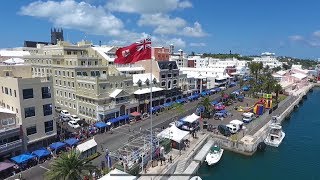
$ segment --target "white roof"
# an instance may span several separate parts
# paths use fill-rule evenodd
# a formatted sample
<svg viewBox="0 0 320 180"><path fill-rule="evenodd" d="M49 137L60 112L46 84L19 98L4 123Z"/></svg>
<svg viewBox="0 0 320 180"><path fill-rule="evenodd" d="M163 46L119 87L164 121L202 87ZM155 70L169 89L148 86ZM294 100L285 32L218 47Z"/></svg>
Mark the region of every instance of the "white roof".
<svg viewBox="0 0 320 180"><path fill-rule="evenodd" d="M30 55L30 52L26 51L17 51L11 50L13 51L9 50L0 50L0 56L13 57L19 57L26 56Z"/></svg>
<svg viewBox="0 0 320 180"><path fill-rule="evenodd" d="M228 74L222 75L224 74L220 74L214 79L218 80L222 80L226 79L230 77Z"/></svg>
<svg viewBox="0 0 320 180"><path fill-rule="evenodd" d="M127 173L117 169L114 169L112 170L106 175L98 179L99 180L134 180L138 179L136 177L131 175Z"/></svg>
<svg viewBox="0 0 320 180"><path fill-rule="evenodd" d="M187 138L186 137L189 133L188 131L184 131L180 129L175 126L171 126L171 127L165 129L156 136L159 138L166 138L174 141L180 143L183 139Z"/></svg>
<svg viewBox="0 0 320 180"><path fill-rule="evenodd" d="M234 120L230 121L230 125L231 124L241 125L244 124L243 121L237 120Z"/></svg>
<svg viewBox="0 0 320 180"><path fill-rule="evenodd" d="M150 88L144 88L142 89L137 90L133 93L136 94L143 94L150 93ZM155 92L163 90L162 88L156 87L152 87L152 92Z"/></svg>
<svg viewBox="0 0 320 180"><path fill-rule="evenodd" d="M145 82L148 78L151 85L153 83L153 79L156 78L157 82L159 82L157 78L152 74L152 79L150 80L151 73L145 73L141 74L134 74L132 75L133 79L133 84L136 85L137 85L137 83L140 79L142 83L142 85L146 83Z"/></svg>
<svg viewBox="0 0 320 180"><path fill-rule="evenodd" d="M117 96L117 95L121 93L122 89L116 89L108 96L114 98Z"/></svg>
<svg viewBox="0 0 320 180"><path fill-rule="evenodd" d="M15 112L5 108L1 107L0 108L0 112L2 113L15 114L17 114Z"/></svg>
<svg viewBox="0 0 320 180"><path fill-rule="evenodd" d="M193 113L192 115L186 116L186 117L182 119L182 121L192 123L201 118L199 117L201 116L197 116L197 115Z"/></svg>
<svg viewBox="0 0 320 180"><path fill-rule="evenodd" d="M254 114L251 112L245 112L247 113L243 113L243 116L248 117L250 117Z"/></svg>
<svg viewBox="0 0 320 180"><path fill-rule="evenodd" d="M143 71L146 69L144 67L140 66L136 66L130 67L132 66L129 66L125 67L117 67L116 69L121 72L132 71Z"/></svg>
<svg viewBox="0 0 320 180"><path fill-rule="evenodd" d="M6 64L24 64L24 60L20 58L12 58L8 59L4 61L2 61Z"/></svg>
<svg viewBox="0 0 320 180"><path fill-rule="evenodd" d="M300 80L301 80L307 77L307 75L300 73L296 73L291 75L292 76L299 79Z"/></svg>
<svg viewBox="0 0 320 180"><path fill-rule="evenodd" d="M77 145L76 149L81 152L84 152L96 146L97 146L97 144L95 140L93 139L91 139L81 144Z"/></svg>
<svg viewBox="0 0 320 180"><path fill-rule="evenodd" d="M92 49L94 49L96 51L103 57L107 60L113 62L114 60L114 58L112 58L106 54L108 52L115 47L111 46L104 46L102 47L92 47Z"/></svg>
<svg viewBox="0 0 320 180"><path fill-rule="evenodd" d="M283 76L284 75L288 72L281 70L279 71L277 71L276 74Z"/></svg>

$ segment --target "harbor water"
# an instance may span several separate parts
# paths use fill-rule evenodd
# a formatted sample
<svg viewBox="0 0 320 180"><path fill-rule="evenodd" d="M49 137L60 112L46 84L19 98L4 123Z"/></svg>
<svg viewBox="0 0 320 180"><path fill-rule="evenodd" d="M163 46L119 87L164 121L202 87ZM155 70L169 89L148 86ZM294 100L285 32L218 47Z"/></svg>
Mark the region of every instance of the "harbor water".
<svg viewBox="0 0 320 180"><path fill-rule="evenodd" d="M230 179L263 180L278 179L299 180L301 179L316 180L320 179L320 88L314 88L313 93L308 93L307 97L297 110L292 113L290 119L285 120L282 125L286 135L282 143L278 148L270 147L268 146L264 152L257 152L252 156L245 156L230 152L225 151L219 163L213 166L209 166L205 163L203 163L198 172L200 177L205 180L214 179Z"/></svg>

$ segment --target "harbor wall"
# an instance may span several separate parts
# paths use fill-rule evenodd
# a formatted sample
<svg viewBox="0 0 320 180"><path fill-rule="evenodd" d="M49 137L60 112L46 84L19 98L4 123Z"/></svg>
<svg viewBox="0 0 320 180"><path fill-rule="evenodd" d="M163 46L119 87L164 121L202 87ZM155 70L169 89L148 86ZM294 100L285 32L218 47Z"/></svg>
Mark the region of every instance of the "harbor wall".
<svg viewBox="0 0 320 180"><path fill-rule="evenodd" d="M320 86L320 84L312 84L302 89L293 95L292 96L288 96L286 99L279 103L278 107L281 108L280 107L284 109L282 112L278 113L275 111L271 113L266 112L263 116L259 117L261 121L261 119L269 118L270 120L261 128L254 134L252 136L250 135L245 135L242 139L246 138L247 139L251 139L251 141L245 141L238 139L239 138L234 139L230 137L226 137L218 134L212 134L212 137L214 140L216 142L225 149L236 153L240 153L241 154L250 156L254 154L257 150L258 145L259 143L264 141L268 134L269 126L272 122L272 116L277 116L277 122L282 123L283 120L291 114L291 113L295 108L295 106L299 104L307 94L311 88L312 89L315 86ZM255 128L257 128L257 124Z"/></svg>

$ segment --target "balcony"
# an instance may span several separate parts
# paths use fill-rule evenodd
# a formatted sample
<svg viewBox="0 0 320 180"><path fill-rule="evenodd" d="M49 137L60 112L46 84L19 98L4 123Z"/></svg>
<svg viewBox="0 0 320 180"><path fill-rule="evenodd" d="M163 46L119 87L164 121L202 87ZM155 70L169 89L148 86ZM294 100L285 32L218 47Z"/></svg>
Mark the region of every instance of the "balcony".
<svg viewBox="0 0 320 180"><path fill-rule="evenodd" d="M0 146L0 153L4 153L13 149L20 148L22 147L22 139L21 139L11 142L1 145Z"/></svg>
<svg viewBox="0 0 320 180"><path fill-rule="evenodd" d="M139 103L138 102L138 100L134 99L130 100L126 100L112 101L111 103L103 105L98 106L98 111L101 112L112 110L119 107L121 105L126 104L128 106L135 104Z"/></svg>

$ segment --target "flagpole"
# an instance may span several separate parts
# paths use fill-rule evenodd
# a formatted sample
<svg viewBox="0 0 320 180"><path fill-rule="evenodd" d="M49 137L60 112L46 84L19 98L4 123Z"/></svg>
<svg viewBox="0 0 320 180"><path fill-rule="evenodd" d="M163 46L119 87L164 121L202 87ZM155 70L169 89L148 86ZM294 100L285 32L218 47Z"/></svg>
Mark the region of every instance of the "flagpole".
<svg viewBox="0 0 320 180"><path fill-rule="evenodd" d="M151 121L150 125L151 123L150 134L151 132L150 146L151 154L150 152L151 156L151 162L152 164L153 154L153 146L151 145L153 145L152 141L153 143L153 132L152 134L153 130L152 132L153 125L152 112L152 87L153 83L152 74L152 68L153 70L152 65L153 65L152 62L152 57L151 55L150 66L150 105L149 109L150 113L150 123ZM152 48L151 51L152 53Z"/></svg>

